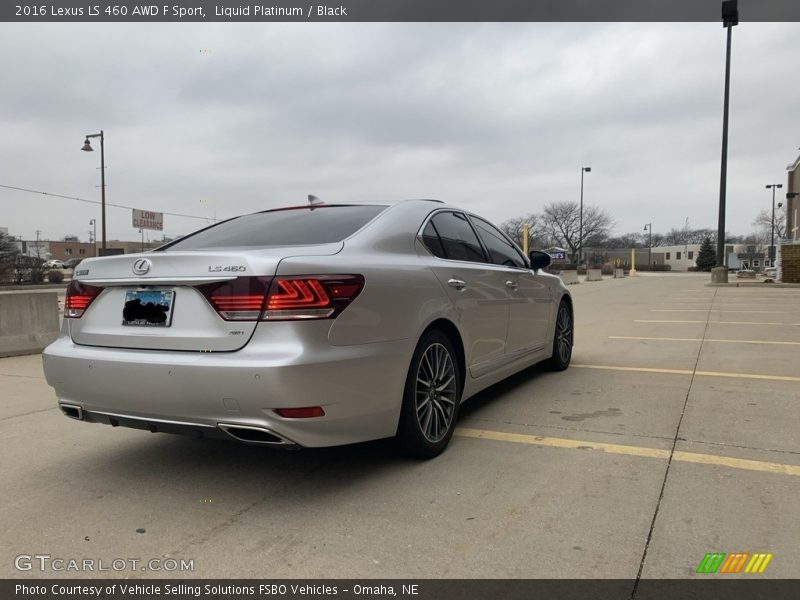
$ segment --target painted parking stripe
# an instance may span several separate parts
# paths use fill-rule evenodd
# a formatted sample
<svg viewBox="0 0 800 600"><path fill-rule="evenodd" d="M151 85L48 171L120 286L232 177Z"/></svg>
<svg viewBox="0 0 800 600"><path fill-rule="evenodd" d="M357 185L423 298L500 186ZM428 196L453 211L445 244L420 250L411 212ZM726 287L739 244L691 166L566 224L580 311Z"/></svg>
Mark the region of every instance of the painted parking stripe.
<svg viewBox="0 0 800 600"><path fill-rule="evenodd" d="M800 342L784 341L758 340L740 340L724 339L702 338L684 338L662 337L626 336L608 336L609 339L628 340L641 340L664 341L699 342L730 343L755 344L778 345L800 346Z"/></svg>
<svg viewBox="0 0 800 600"><path fill-rule="evenodd" d="M749 310L730 310L711 307L701 309L650 309L650 312L714 312L737 313L775 314L786 314L786 311L756 310L753 309Z"/></svg>
<svg viewBox="0 0 800 600"><path fill-rule="evenodd" d="M516 443L558 448L589 450L608 453L668 460L670 450L645 447L603 443L598 442L541 436L460 427L455 429L454 435L460 437ZM737 469L800 476L800 466L787 464L736 458L732 457L691 452L675 451L672 459L676 461L721 466Z"/></svg>
<svg viewBox="0 0 800 600"><path fill-rule="evenodd" d="M778 322L751 322L729 321L717 321L695 320L652 320L638 319L633 322L642 323L684 323L721 324L744 325L761 325L782 326L786 326L791 324Z"/></svg>
<svg viewBox="0 0 800 600"><path fill-rule="evenodd" d="M776 381L800 382L800 377L792 376L768 375L760 374L729 372L705 371L698 370L696 371L684 369L669 369L642 367L633 367L602 365L596 365L576 364L572 363L571 367L579 368L622 371L664 374L691 375L710 377L731 378Z"/></svg>

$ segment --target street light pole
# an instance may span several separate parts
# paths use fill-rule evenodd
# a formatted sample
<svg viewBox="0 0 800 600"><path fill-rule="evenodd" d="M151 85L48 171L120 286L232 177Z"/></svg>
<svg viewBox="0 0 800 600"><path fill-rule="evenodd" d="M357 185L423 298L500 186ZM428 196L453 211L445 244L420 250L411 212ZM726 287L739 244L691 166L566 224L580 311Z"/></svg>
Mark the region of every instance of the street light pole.
<svg viewBox="0 0 800 600"><path fill-rule="evenodd" d="M716 261L718 268L724 267L725 259L725 227L726 193L727 161L729 105L731 45L732 33L732 27L738 24L738 15L737 0L723 0L722 5L722 15L723 25L727 30L727 39L724 96L723 123L720 187ZM724 273L725 281L727 281L727 272Z"/></svg>
<svg viewBox="0 0 800 600"><path fill-rule="evenodd" d="M772 188L772 206L771 229L771 244L769 254L770 266L775 267L775 188L781 189L783 184L766 184L766 189Z"/></svg>
<svg viewBox="0 0 800 600"><path fill-rule="evenodd" d="M652 253L652 222L645 225L644 230L649 232L648 255L648 271L653 270L651 269L652 263L651 257Z"/></svg>
<svg viewBox="0 0 800 600"><path fill-rule="evenodd" d="M84 146L82 148L83 151L93 151L89 139L100 137L101 155L101 222L102 244L102 250L106 250L106 223L105 176L104 153L104 133L102 129L99 133L86 135Z"/></svg>
<svg viewBox="0 0 800 600"><path fill-rule="evenodd" d="M582 247L583 249L583 203L584 181L584 173L591 172L591 167L581 167L581 187L580 198L579 229L579 258L578 263L579 265L583 264Z"/></svg>

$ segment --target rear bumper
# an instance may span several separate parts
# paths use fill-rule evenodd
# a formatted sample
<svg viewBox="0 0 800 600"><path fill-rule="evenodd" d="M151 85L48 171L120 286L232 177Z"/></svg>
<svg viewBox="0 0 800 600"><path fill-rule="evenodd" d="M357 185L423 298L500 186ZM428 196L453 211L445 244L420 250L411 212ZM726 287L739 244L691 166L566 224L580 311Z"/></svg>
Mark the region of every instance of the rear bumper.
<svg viewBox="0 0 800 600"><path fill-rule="evenodd" d="M395 434L400 412L404 384L414 347L413 340L347 346L315 345L307 349L297 345L266 348L255 339L242 350L228 353L173 352L101 348L77 345L65 335L46 348L42 356L46 380L54 389L65 414L85 421L210 437L228 437L221 425L251 427L274 434L279 443L311 447L334 446L388 437ZM275 414L274 408L322 406L326 416L304 419L287 419Z"/></svg>

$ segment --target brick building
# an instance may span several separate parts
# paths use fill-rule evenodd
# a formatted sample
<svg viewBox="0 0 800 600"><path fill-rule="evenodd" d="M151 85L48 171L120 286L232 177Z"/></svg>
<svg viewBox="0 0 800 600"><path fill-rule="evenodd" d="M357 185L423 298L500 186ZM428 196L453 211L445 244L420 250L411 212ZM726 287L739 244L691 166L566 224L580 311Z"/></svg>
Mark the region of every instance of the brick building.
<svg viewBox="0 0 800 600"><path fill-rule="evenodd" d="M65 261L72 258L78 258L82 259L96 256L95 243L85 243L74 241L48 241L50 259Z"/></svg>

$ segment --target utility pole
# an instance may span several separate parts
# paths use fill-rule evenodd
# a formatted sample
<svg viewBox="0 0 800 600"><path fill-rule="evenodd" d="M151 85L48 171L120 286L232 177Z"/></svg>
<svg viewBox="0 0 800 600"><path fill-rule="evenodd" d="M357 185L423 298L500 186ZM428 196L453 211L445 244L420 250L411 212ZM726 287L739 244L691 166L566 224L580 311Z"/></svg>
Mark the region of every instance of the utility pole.
<svg viewBox="0 0 800 600"><path fill-rule="evenodd" d="M728 132L730 84L730 70L732 27L738 24L738 15L737 0L723 0L722 5L722 15L723 25L727 30L727 36L723 120L720 185L716 262L717 262L716 270L712 270L712 283L727 283L727 270L725 266L725 223L726 201L727 166Z"/></svg>

